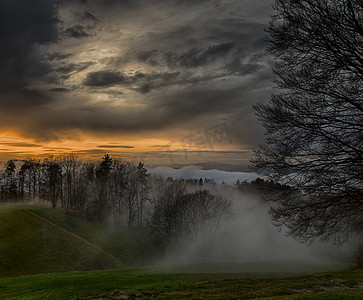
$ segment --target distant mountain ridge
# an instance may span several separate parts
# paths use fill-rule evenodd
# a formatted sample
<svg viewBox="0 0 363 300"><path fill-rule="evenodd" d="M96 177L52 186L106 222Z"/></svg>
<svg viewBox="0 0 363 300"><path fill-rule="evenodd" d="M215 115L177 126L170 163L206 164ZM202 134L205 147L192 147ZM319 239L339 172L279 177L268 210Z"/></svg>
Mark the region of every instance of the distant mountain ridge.
<svg viewBox="0 0 363 300"><path fill-rule="evenodd" d="M202 169L203 170L218 170L230 172L244 172L249 173L254 171L247 165L235 165L223 163L215 162L198 162L200 163L180 164L161 165L151 164L146 167L154 168L159 167L169 167L175 169L180 169L184 167L192 166L196 166Z"/></svg>

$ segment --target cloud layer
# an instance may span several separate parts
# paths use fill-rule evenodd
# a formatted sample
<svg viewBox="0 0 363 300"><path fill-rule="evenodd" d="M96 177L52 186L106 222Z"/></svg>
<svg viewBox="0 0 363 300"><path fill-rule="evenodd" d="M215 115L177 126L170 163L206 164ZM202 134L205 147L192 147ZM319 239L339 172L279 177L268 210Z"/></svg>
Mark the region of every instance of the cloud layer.
<svg viewBox="0 0 363 300"><path fill-rule="evenodd" d="M162 136L167 139L201 128L207 128L228 120L236 145L252 146L262 139L261 129L251 107L253 103L268 101L271 91L271 59L266 51L264 28L272 13L271 0L255 1L250 0L236 1L227 0L199 1L166 1L158 0L114 1L108 0L70 1L40 0L36 6L25 0L15 1L5 0L0 3L0 37L3 45L0 50L0 126L5 130L15 131L22 136L39 141L49 141L75 137L79 138L84 134L101 136L107 134L115 135L132 134L143 136Z"/></svg>

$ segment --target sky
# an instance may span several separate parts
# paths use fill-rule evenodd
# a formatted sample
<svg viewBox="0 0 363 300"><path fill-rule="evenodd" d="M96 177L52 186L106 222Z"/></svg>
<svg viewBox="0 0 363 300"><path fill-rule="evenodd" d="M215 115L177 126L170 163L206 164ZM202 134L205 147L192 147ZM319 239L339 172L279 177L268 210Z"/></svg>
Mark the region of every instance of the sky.
<svg viewBox="0 0 363 300"><path fill-rule="evenodd" d="M273 12L271 0L218 0L85 0L81 1L59 0L1 0L0 8L0 161L17 158L41 157L72 152L86 159L100 159L105 153L124 159L162 165L180 164L185 165L201 162L214 162L238 165L248 165L254 147L264 141L263 129L252 107L255 103L268 101L272 92L272 72L273 60L266 50L266 27Z"/></svg>

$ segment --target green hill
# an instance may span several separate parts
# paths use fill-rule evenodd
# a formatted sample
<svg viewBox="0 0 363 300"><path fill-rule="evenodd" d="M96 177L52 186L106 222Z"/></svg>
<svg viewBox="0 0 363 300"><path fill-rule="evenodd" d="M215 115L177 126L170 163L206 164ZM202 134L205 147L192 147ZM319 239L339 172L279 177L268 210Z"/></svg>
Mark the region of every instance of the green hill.
<svg viewBox="0 0 363 300"><path fill-rule="evenodd" d="M0 205L0 276L41 273L73 271L74 270L88 270L117 268L123 265L121 261L108 253L95 244L84 238L51 221L51 218L44 218L48 214L58 214L62 216L63 212L56 212L46 208L39 208L43 213L43 217L36 213L37 208L33 207L20 206ZM76 224L77 219L67 216Z"/></svg>
<svg viewBox="0 0 363 300"><path fill-rule="evenodd" d="M147 229L143 228L127 228L114 224L108 224L97 222L89 222L73 216L65 214L63 210L59 209L51 209L46 207L36 206L24 206L23 208L36 214L48 220L62 228L79 236L96 245L120 260L125 264L129 266L137 266L149 264L156 258L161 255L160 250L160 242L158 238Z"/></svg>

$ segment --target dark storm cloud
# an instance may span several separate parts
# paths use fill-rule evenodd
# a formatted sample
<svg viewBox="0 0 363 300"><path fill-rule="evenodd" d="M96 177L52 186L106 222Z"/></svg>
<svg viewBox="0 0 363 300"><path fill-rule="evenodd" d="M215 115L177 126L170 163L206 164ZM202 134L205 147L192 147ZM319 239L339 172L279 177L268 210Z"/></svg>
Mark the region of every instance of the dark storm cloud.
<svg viewBox="0 0 363 300"><path fill-rule="evenodd" d="M105 71L101 71L88 73L86 79L82 83L86 86L107 86L115 84L124 83L125 81L125 77L119 72L115 72L107 70L103 70Z"/></svg>
<svg viewBox="0 0 363 300"><path fill-rule="evenodd" d="M153 66L157 64L157 63L154 59L153 61L153 57L157 52L157 50L155 49L153 50L147 51L143 51L139 52L136 56L139 61L146 63Z"/></svg>
<svg viewBox="0 0 363 300"><path fill-rule="evenodd" d="M98 21L98 18L94 15L91 13L87 11L85 11L83 15L83 17L87 19L96 22L94 21Z"/></svg>
<svg viewBox="0 0 363 300"><path fill-rule="evenodd" d="M155 73L145 74L141 73L137 74L129 79L129 81L137 85L136 90L143 94L148 94L151 90L176 84L181 85L185 83L182 74L179 72L161 72L159 73Z"/></svg>
<svg viewBox="0 0 363 300"><path fill-rule="evenodd" d="M14 89L12 87L8 88L2 88L0 91L0 108L5 112L9 111L9 113L13 113L21 111L25 109L32 108L37 108L51 102L52 98L45 92L37 90L31 90L24 88L18 89ZM13 117L14 118L18 117L15 114Z"/></svg>
<svg viewBox="0 0 363 300"><path fill-rule="evenodd" d="M120 91L109 90L105 92L109 98L119 98L123 95L125 94L121 91Z"/></svg>
<svg viewBox="0 0 363 300"><path fill-rule="evenodd" d="M149 93L151 91L152 87L153 86L149 83L145 83L143 84L137 89L140 93L145 94Z"/></svg>
<svg viewBox="0 0 363 300"><path fill-rule="evenodd" d="M59 1L39 0L36 5L26 0L13 1L5 0L0 2L0 29L2 45L0 49L0 127L18 129L24 135L42 140L56 139L63 136L73 136L73 132L84 132L94 134L115 133L149 133L175 129L186 130L208 127L223 119L229 119L236 115L247 120L242 125L249 128L249 133L245 130L237 131L240 123L236 122L231 130L238 140L254 143L248 134L260 136L260 131L255 124L257 120L251 107L254 103L268 100L270 91L271 67L265 48L263 28L267 25L271 0L215 1L145 1L88 0L81 5L79 1ZM12 114L15 108L28 110L26 114Z"/></svg>
<svg viewBox="0 0 363 300"><path fill-rule="evenodd" d="M54 1L44 0L38 0L35 6L32 1L22 0L17 1L9 0L2 0L0 3L0 36L1 40L0 55L0 78L1 84L14 86L25 85L33 78L38 78L48 73L51 68L39 53L36 48L36 44L46 44L58 41L58 34L57 25L58 23L57 12Z"/></svg>
<svg viewBox="0 0 363 300"><path fill-rule="evenodd" d="M196 48L192 49L180 56L178 56L172 53L167 53L166 58L168 65L175 67L176 65L188 68L193 68L204 65L216 59L219 59L229 52L234 46L234 43L227 43L223 44L215 45L200 49Z"/></svg>
<svg viewBox="0 0 363 300"><path fill-rule="evenodd" d="M66 88L53 88L49 90L52 92L61 93L69 92L70 90Z"/></svg>
<svg viewBox="0 0 363 300"><path fill-rule="evenodd" d="M54 53L50 53L46 55L46 58L50 61L54 61L63 60L68 58L72 56L73 55L69 53L65 53L55 52Z"/></svg>
<svg viewBox="0 0 363 300"><path fill-rule="evenodd" d="M199 79L195 78L184 78L180 72L162 72L158 73L154 72L150 73L145 73L137 72L135 75L129 76L116 71L104 70L100 71L88 73L83 83L84 86L95 87L103 87L117 85L121 85L127 88L135 90L143 94L149 93L153 89L154 89L176 84L181 85L187 83L191 80L196 81ZM123 94L122 92L108 91L106 89L105 93L111 96L119 96Z"/></svg>
<svg viewBox="0 0 363 300"><path fill-rule="evenodd" d="M259 64L249 63L242 63L239 58L237 58L233 61L232 61L224 66L225 70L226 70L232 74L238 74L242 75L251 74L255 73L262 68L264 67Z"/></svg>
<svg viewBox="0 0 363 300"><path fill-rule="evenodd" d="M54 1L44 0L37 1L35 5L32 1L22 0L17 1L9 0L2 0L0 3L0 38L1 42L0 53L0 108L9 114L32 107L38 107L46 104L52 101L47 94L36 88L28 87L33 81L41 81L51 72L52 67L46 58L38 50L37 45L45 45L58 42L58 33L57 26L58 22L56 6ZM15 124L14 128L15 130L20 124Z"/></svg>
<svg viewBox="0 0 363 300"><path fill-rule="evenodd" d="M100 1L103 6L107 6L111 8L112 9L116 8L114 7L130 8L134 6L138 5L143 1L135 0L103 0L101 1Z"/></svg>
<svg viewBox="0 0 363 300"><path fill-rule="evenodd" d="M239 85L232 89L220 87L218 82L203 86L180 90L162 95L156 94L149 100L150 104L145 107L134 107L120 108L104 106L101 107L89 104L87 110L67 112L67 118L62 121L58 115L50 118L51 123L45 126L57 126L63 127L65 122L71 129L73 126L94 132L148 132L156 130L173 129L187 125L194 129L194 125L198 118L205 116L211 116L211 121L213 125L213 116L220 114L231 114L241 110L249 110L250 105L256 101L248 92L252 90L247 85ZM224 103L221 108L221 101ZM203 126L210 126L206 124Z"/></svg>
<svg viewBox="0 0 363 300"><path fill-rule="evenodd" d="M263 24L256 22L249 22L245 20L245 16L241 16L239 17L225 18L214 22L205 30L211 40L233 40L240 45L246 48L253 46L253 42L252 44L251 41L259 41L265 35L263 29L269 24Z"/></svg>
<svg viewBox="0 0 363 300"><path fill-rule="evenodd" d="M54 71L59 74L59 73L63 73L63 77L64 76L68 78L71 72L80 72L86 69L92 65L96 63L93 62L84 62L80 63L59 63L58 66Z"/></svg>
<svg viewBox="0 0 363 300"><path fill-rule="evenodd" d="M5 128L18 127L22 134L33 137L42 141L57 139L64 133L71 132L76 128L81 131L96 134L115 134L119 133L148 134L152 137L155 131L184 129L192 133L199 130L204 130L220 122L221 117L229 122L233 121L232 117L239 112L239 117L243 118L241 123L234 123L231 132L235 141L248 142L254 142L249 136L260 137L260 132L250 123L255 121L250 108L251 104L256 102L259 95L253 95L253 88L248 88L248 83L244 86L237 86L233 89L221 88L217 82L213 84L191 88L181 91L169 92L163 95L156 94L151 98L148 106L125 107L125 108L86 102L78 108L72 107L54 110L40 109L34 110L31 115L24 115L20 118L25 126L19 126L19 119L0 114L0 124ZM172 139L181 138L174 135ZM238 128L237 124L243 126ZM224 105L221 107L221 100Z"/></svg>
<svg viewBox="0 0 363 300"><path fill-rule="evenodd" d="M182 67L189 68L193 68L205 65L214 61L222 58L229 53L231 49L235 47L235 42L229 43L224 43L216 45L210 45L206 47L200 48L194 48L187 50L184 54L179 54L175 52L170 51L166 53L162 54L163 58L160 57L160 53L156 49L148 51L142 51L138 53L136 57L140 61L153 66L157 65L160 59L164 59L169 67L169 68Z"/></svg>
<svg viewBox="0 0 363 300"><path fill-rule="evenodd" d="M78 24L66 29L64 32L65 35L72 38L81 38L88 37L90 34L86 32L86 30L82 25Z"/></svg>
<svg viewBox="0 0 363 300"><path fill-rule="evenodd" d="M64 61L60 59L59 61L53 61L53 68L52 72L49 73L46 79L47 82L51 84L59 85L63 85L64 81L68 79L74 74L78 73L85 70L96 63L92 61L76 63L69 63ZM73 86L68 88L68 90L71 90L77 87ZM54 91L57 91L57 88L53 88L50 90Z"/></svg>
<svg viewBox="0 0 363 300"><path fill-rule="evenodd" d="M173 120L190 120L197 116L206 114L223 113L229 112L232 109L236 109L241 106L240 97L242 97L243 93L239 86L233 89L227 89L211 86L204 86L196 88L183 90L161 99L157 105L158 108L162 108L168 111L167 116L165 116L169 122L173 122ZM223 101L223 106L221 106L221 101Z"/></svg>

